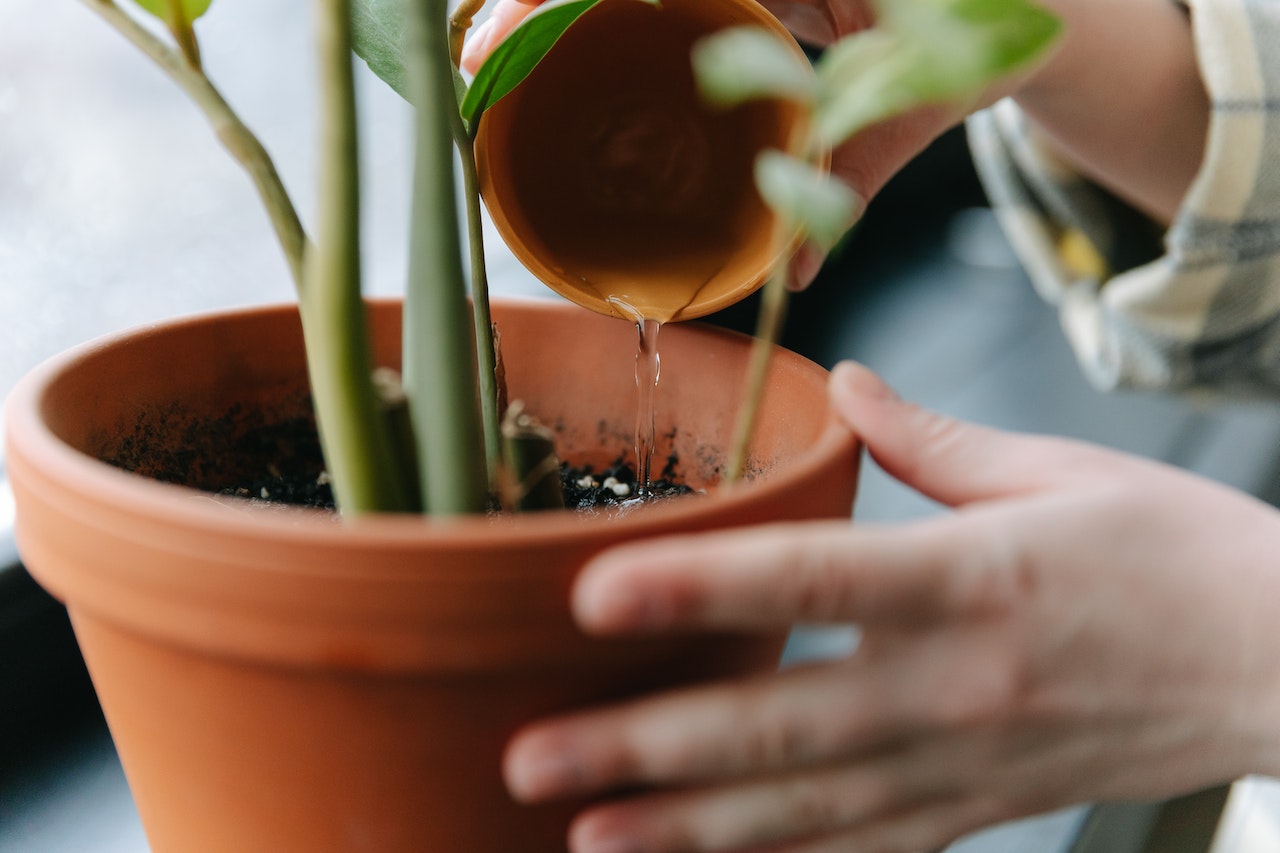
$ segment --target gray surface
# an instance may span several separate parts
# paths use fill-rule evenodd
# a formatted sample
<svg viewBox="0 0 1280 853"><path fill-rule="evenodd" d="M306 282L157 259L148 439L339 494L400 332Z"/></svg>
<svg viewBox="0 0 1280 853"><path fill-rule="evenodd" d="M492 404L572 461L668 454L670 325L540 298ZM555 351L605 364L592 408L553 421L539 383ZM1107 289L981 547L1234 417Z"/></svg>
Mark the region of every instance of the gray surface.
<svg viewBox="0 0 1280 853"><path fill-rule="evenodd" d="M104 728L94 728L73 732L30 766L23 766L21 780L5 780L0 775L0 851L7 853L145 853L149 848L113 746Z"/></svg>
<svg viewBox="0 0 1280 853"><path fill-rule="evenodd" d="M290 299L286 269L248 182L214 142L202 118L154 68L79 4L42 0L5 0L0 12L0 315L10 319L0 343L0 395L40 359L99 334L190 311ZM1270 488L1277 431L1275 408L1240 406L1201 412L1189 403L1151 397L1099 395L1084 385L1049 310L1037 301L986 213L964 212L949 224L946 239L917 254L889 288L863 288L827 330L834 356L859 358L879 370L903 393L929 406L994 425L1074 435L1191 467L1254 492ZM305 5L281 0L217 4L201 26L207 67L272 151L306 221L310 219L313 109ZM109 741L100 729L70 740L16 778L0 778L0 852L116 851L138 853L147 849ZM367 189L366 270L371 293L399 293L404 253L406 109L396 96L365 75L361 80ZM953 853L1059 852L1067 850L1086 812L1081 808L997 828L955 845ZM862 520L901 520L938 511L868 466L855 512ZM495 290L511 293L544 293L501 249L493 248ZM833 654L849 648L849 632L802 634L794 655Z"/></svg>

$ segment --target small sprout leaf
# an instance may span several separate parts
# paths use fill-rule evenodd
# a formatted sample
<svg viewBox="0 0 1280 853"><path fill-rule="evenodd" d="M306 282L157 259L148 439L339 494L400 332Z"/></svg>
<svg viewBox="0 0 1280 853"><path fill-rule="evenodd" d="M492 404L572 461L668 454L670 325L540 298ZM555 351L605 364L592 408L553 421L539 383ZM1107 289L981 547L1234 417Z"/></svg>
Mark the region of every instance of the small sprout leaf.
<svg viewBox="0 0 1280 853"><path fill-rule="evenodd" d="M455 97L460 110L468 91L468 86L460 70L456 66L452 66L452 74Z"/></svg>
<svg viewBox="0 0 1280 853"><path fill-rule="evenodd" d="M201 53L193 25L194 21L205 13L211 4L211 0L136 0L139 6L161 20L169 31L189 66L195 69L201 69Z"/></svg>
<svg viewBox="0 0 1280 853"><path fill-rule="evenodd" d="M869 124L926 104L960 102L978 95L991 83L1018 70L1039 55L1058 36L1060 21L1026 0L917 0L913 2L877 3L877 27L841 40L820 59L816 68L822 92L816 123L820 141L834 146Z"/></svg>
<svg viewBox="0 0 1280 853"><path fill-rule="evenodd" d="M809 163L775 150L767 150L760 154L755 163L755 179L761 195L773 210L786 221L797 224L812 241L826 251L835 246L856 220L861 204L859 197L849 186Z"/></svg>
<svg viewBox="0 0 1280 853"><path fill-rule="evenodd" d="M184 22L189 24L205 14L211 4L212 0L136 0L137 5L171 26L176 22Z"/></svg>
<svg viewBox="0 0 1280 853"><path fill-rule="evenodd" d="M1062 25L1058 19L1029 0L926 0L912 3L877 3L877 12L883 28L917 44L931 61L936 77L945 69L957 80L956 85L979 86L1018 69L1036 57L1059 33Z"/></svg>
<svg viewBox="0 0 1280 853"><path fill-rule="evenodd" d="M903 47L893 35L877 30L871 30L844 39L832 47L819 61L816 68L820 89L819 106L815 113L815 131L822 144L833 147L869 124L902 112L922 102L922 93L911 85L912 61L903 57Z"/></svg>
<svg viewBox="0 0 1280 853"><path fill-rule="evenodd" d="M808 104L815 100L817 83L811 64L767 30L758 27L742 26L723 30L701 40L694 46L693 61L695 76L703 95L714 103L730 106L752 99L774 97Z"/></svg>

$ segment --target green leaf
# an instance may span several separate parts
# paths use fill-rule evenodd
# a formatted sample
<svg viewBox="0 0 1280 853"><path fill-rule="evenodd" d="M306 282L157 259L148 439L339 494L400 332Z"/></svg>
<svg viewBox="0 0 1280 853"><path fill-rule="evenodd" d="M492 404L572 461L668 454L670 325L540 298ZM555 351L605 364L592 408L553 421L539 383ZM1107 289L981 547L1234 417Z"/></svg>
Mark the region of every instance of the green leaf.
<svg viewBox="0 0 1280 853"><path fill-rule="evenodd" d="M775 150L766 150L759 155L755 164L755 181L761 195L769 206L787 222L794 223L803 229L810 240L826 251L835 246L856 220L862 204L857 194L847 185L810 163Z"/></svg>
<svg viewBox="0 0 1280 853"><path fill-rule="evenodd" d="M403 54L403 40L406 24L405 0L352 0L353 48L356 54L365 61L373 72L387 83L400 95L408 99L406 73Z"/></svg>
<svg viewBox="0 0 1280 853"><path fill-rule="evenodd" d="M453 89L458 107L460 110L468 91L468 85L461 72L455 65L452 70Z"/></svg>
<svg viewBox="0 0 1280 853"><path fill-rule="evenodd" d="M884 29L896 33L923 49L936 67L944 67L966 79L969 84L986 82L1015 70L1033 58L1056 37L1061 27L1060 20L1028 0L918 0L910 3L879 3L877 11Z"/></svg>
<svg viewBox="0 0 1280 853"><path fill-rule="evenodd" d="M741 26L724 30L702 39L694 46L693 61L695 77L704 96L713 102L727 106L758 98L776 97L807 104L816 100L817 82L812 66L792 48L763 28L751 26Z"/></svg>
<svg viewBox="0 0 1280 853"><path fill-rule="evenodd" d="M1018 70L1039 55L1057 36L1061 28L1058 19L1026 0L900 0L877 4L877 27L846 38L828 50L816 66L820 89L816 126L819 137L826 145L836 145L869 124L926 104L962 101L975 96L993 82Z"/></svg>
<svg viewBox="0 0 1280 853"><path fill-rule="evenodd" d="M820 90L818 106L815 112L815 132L824 145L834 146L865 126L903 111L921 102L922 92L911 84L912 63L904 60L905 46L892 34L873 29L844 39L831 47L817 63L816 70Z"/></svg>
<svg viewBox="0 0 1280 853"><path fill-rule="evenodd" d="M600 0L552 0L541 5L521 22L495 49L477 72L462 106L462 116L469 126L474 127L474 123L481 114L522 82L571 24L584 13L597 4ZM644 0L656 5L659 0Z"/></svg>
<svg viewBox="0 0 1280 853"><path fill-rule="evenodd" d="M190 23L202 16L210 7L212 0L134 0L140 7L163 21L167 24L171 24L174 20L172 12L176 9L180 16L178 20Z"/></svg>

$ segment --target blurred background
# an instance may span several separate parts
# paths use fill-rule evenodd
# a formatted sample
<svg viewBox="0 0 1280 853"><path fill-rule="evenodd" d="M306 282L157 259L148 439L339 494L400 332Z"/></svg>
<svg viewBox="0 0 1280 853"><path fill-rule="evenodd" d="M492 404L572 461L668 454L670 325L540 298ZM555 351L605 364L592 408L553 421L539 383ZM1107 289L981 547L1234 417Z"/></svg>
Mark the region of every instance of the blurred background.
<svg viewBox="0 0 1280 853"><path fill-rule="evenodd" d="M81 3L64 0L4 0L0 14L0 398L38 361L86 339L136 325L203 310L293 299L287 270L251 184L216 141L202 115L157 68ZM972 170L961 131L944 137L890 184L811 289L793 300L784 343L824 365L855 357L879 371L907 397L944 412L1003 427L1076 436L1178 464L1274 500L1280 421L1273 406L1243 404L1209 409L1169 397L1096 394L1081 378L1050 309L1039 302L995 222ZM61 607L38 590L17 564L0 456L0 853L74 851L145 852L145 841ZM315 109L309 4L287 0L219 0L198 26L206 67L223 94L267 146L306 223L312 219ZM409 114L400 97L361 67L365 272L370 294L399 294L404 274ZM981 834L952 848L967 853L1144 850L1165 805L1151 804L1124 813L1083 807ZM867 465L854 516L863 522L901 521L941 511ZM491 233L490 269L495 293L554 297L514 262ZM792 660L848 651L852 630L801 631L790 650ZM1207 799L1206 823L1178 850L1206 850L1225 794ZM753 327L755 298L710 320L743 331ZM1265 815L1266 789L1249 789L1248 813Z"/></svg>

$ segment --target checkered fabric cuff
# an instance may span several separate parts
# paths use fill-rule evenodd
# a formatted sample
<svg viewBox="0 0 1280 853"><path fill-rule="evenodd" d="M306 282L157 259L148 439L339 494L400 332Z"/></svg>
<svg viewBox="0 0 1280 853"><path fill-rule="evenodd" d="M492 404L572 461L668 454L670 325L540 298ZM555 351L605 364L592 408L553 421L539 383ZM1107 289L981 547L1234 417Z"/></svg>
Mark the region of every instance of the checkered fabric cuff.
<svg viewBox="0 0 1280 853"><path fill-rule="evenodd" d="M1100 388L1200 389L1235 395L1280 397L1280 3L1275 0L1188 0L1198 61L1213 105L1204 162L1170 228L1163 233L1144 217L1068 168L1037 135L1035 127L1011 100L970 117L967 129L974 159L991 201L1040 294L1059 309L1064 329L1088 378Z"/></svg>

